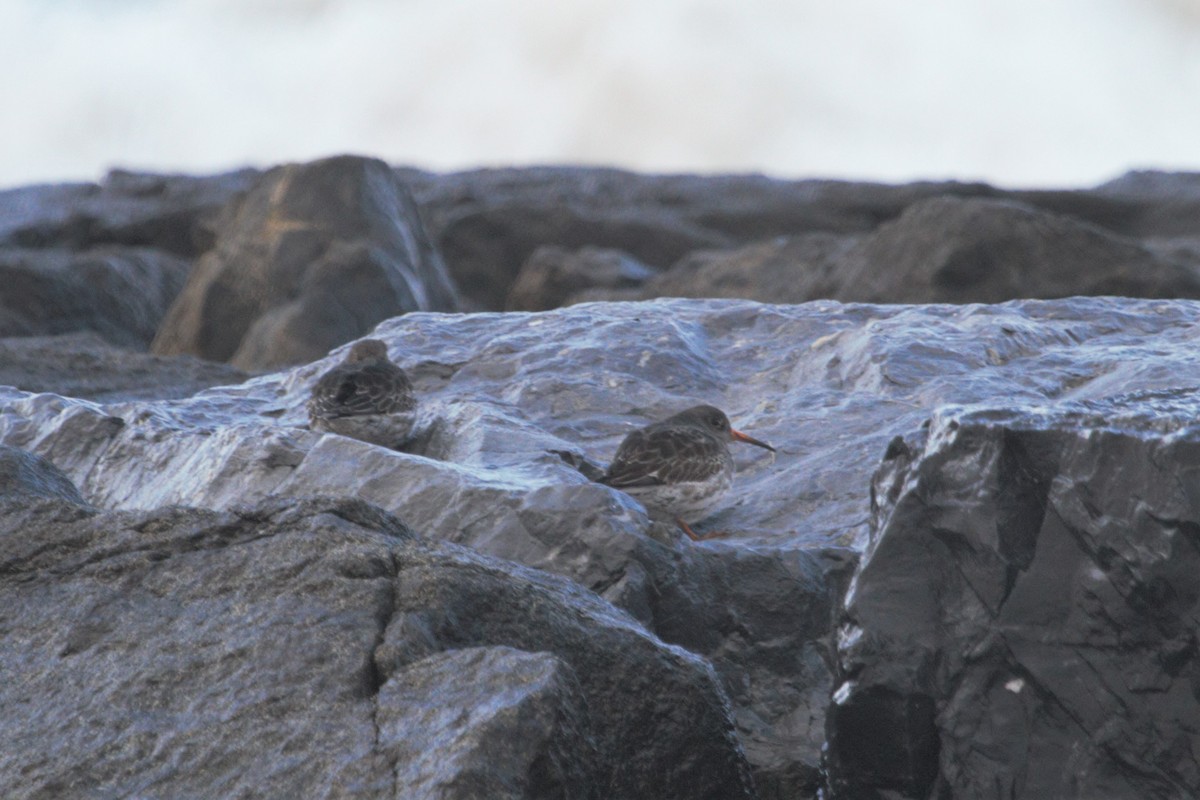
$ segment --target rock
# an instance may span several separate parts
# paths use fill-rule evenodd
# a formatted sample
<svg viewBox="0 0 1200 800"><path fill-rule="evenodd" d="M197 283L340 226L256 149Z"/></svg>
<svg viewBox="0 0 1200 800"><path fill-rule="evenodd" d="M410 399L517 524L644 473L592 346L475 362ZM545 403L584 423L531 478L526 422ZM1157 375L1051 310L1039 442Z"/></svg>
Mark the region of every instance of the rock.
<svg viewBox="0 0 1200 800"><path fill-rule="evenodd" d="M74 398L112 402L188 397L203 389L214 386L242 383L249 375L227 365L202 361L189 356L163 357L115 347L91 332L49 336L0 338L0 383L31 393L52 393Z"/></svg>
<svg viewBox="0 0 1200 800"><path fill-rule="evenodd" d="M537 249L522 266L509 292L505 307L509 311L542 311L565 305L569 297L590 289L628 289L638 287L656 273L621 251L587 246L574 252L555 246L545 246Z"/></svg>
<svg viewBox="0 0 1200 800"><path fill-rule="evenodd" d="M1170 238L1200 236L1194 181L1186 174L1137 174L1092 190L1004 190L978 183L926 182L895 186L823 180L784 181L753 175L641 175L610 169L570 167L481 170L439 175L408 169L398 170L411 185L452 273L472 308L500 310L523 264L539 246L554 245L573 251L586 246L619 249L650 268L664 271L695 250L736 250L783 237L820 233L836 236L867 233L896 218L911 205L937 197L1009 200L1129 237Z"/></svg>
<svg viewBox="0 0 1200 800"><path fill-rule="evenodd" d="M1048 298L1076 295L1116 295L1136 297L1200 297L1200 276L1195 269L1157 258L1148 249L1089 225L1003 200L937 198L914 204L896 220L883 225L845 255L835 269L840 287L834 296L844 301L941 303L996 302L1023 297Z"/></svg>
<svg viewBox="0 0 1200 800"><path fill-rule="evenodd" d="M0 778L10 795L315 796L475 798L489 797L737 798L754 796L724 700L706 662L647 634L627 616L570 582L453 548L422 543L398 520L361 501L320 499L280 500L222 513L177 507L145 512L99 512L46 506L25 521L23 536L0 536L0 596L7 626L0 661L9 679L0 684ZM446 701L470 702L449 715ZM507 758L481 774L486 759Z"/></svg>
<svg viewBox="0 0 1200 800"><path fill-rule="evenodd" d="M867 232L917 200L941 195L996 196L1002 192L982 184L918 183L901 186L831 181L782 181L759 175L642 175L611 169L575 167L482 170L442 175L400 169L400 174L411 184L450 271L470 308L501 310L521 267L537 248L548 245L574 250L587 246L620 250L653 269L665 269L694 250L737 247L779 236L810 232L849 233Z"/></svg>
<svg viewBox="0 0 1200 800"><path fill-rule="evenodd" d="M189 261L162 251L137 247L97 247L81 253L60 249L47 250L0 248L0 283L6 287L0 295L0 337L49 335L92 330L114 345L143 349L149 345L166 311L186 281L190 266Z"/></svg>
<svg viewBox="0 0 1200 800"><path fill-rule="evenodd" d="M1200 236L1200 172L1167 172L1146 170L1130 172L1100 186L1090 194L1125 205L1127 212L1105 226L1131 236L1151 238L1166 238L1179 237L1195 239Z"/></svg>
<svg viewBox="0 0 1200 800"><path fill-rule="evenodd" d="M799 303L833 296L841 284L839 266L844 255L861 237L857 235L835 234L819 232L783 237L730 250L701 250L684 257L669 269L645 283L638 294L639 298L670 297L712 297L743 298L772 303ZM588 299L601 299L593 293Z"/></svg>
<svg viewBox="0 0 1200 800"><path fill-rule="evenodd" d="M56 499L80 505L87 505L74 484L50 462L26 451L0 444L0 505L6 505L14 501L25 502L47 499Z"/></svg>
<svg viewBox="0 0 1200 800"><path fill-rule="evenodd" d="M1192 746L1200 717L1195 688L1200 682L1196 627L1200 606L1200 547L1196 386L1179 385L1046 408L945 409L924 433L894 441L874 482L872 539L847 597L838 643L842 680L829 711L829 772L835 797L1063 797L1185 797L1200 785L1200 764Z"/></svg>
<svg viewBox="0 0 1200 800"><path fill-rule="evenodd" d="M424 232L420 215L407 189L381 161L345 156L271 169L237 202L227 207L219 224L216 247L199 260L159 330L151 351L166 355L186 353L214 361L227 361L239 369L260 370L314 360L338 345L362 335L384 318L416 310L454 310L456 296L439 255Z"/></svg>
<svg viewBox="0 0 1200 800"><path fill-rule="evenodd" d="M1194 371L1196 302L1077 297L989 306L762 305L746 301L682 300L577 306L538 314L406 314L374 331L413 380L422 408L417 446L402 453L307 430L304 406L312 383L344 355L341 350L316 363L178 400L99 405L48 395L0 394L0 440L52 459L98 507L134 509L179 504L225 509L274 496L338 495L363 498L401 516L423 535L570 578L623 609L660 639L710 659L724 686L762 797L809 798L818 784L828 698L834 687L827 636L855 553L868 539L870 476L893 437L916 430L935 408L951 403L988 403L1034 407L1100 399L1120 392L1185 387ZM724 407L735 425L779 447L778 455L734 450L739 472L727 506L706 523L732 537L693 546L668 527L655 525L632 498L588 480L579 465L606 463L628 430L702 401Z"/></svg>
<svg viewBox="0 0 1200 800"><path fill-rule="evenodd" d="M550 797L601 798L600 785L607 776L600 771L596 743L590 739L587 705L571 667L551 653L531 653L503 646L457 649L425 658L397 671L381 689L378 718L381 736L401 770L397 783L405 788L407 797Z"/></svg>
<svg viewBox="0 0 1200 800"><path fill-rule="evenodd" d="M258 171L245 169L211 176L166 175L115 170L110 172L101 184L36 185L0 191L0 246L34 249L59 249L82 250L104 246L124 246L155 249L191 259L213 246L210 225L225 204L257 180Z"/></svg>

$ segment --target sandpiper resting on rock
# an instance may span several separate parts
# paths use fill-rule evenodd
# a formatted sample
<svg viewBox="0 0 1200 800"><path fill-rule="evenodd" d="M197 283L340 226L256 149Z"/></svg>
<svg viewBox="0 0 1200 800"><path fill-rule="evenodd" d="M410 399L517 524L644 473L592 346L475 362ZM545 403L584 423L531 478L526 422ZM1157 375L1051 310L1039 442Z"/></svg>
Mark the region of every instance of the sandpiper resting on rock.
<svg viewBox="0 0 1200 800"><path fill-rule="evenodd" d="M726 413L710 405L701 405L683 411L665 420L631 432L621 443L612 462L599 482L621 490L642 502L653 517L673 519L692 540L697 541L725 535L721 531L699 536L688 524L702 520L719 504L722 497L732 485L734 466L728 447L730 441L746 442L775 452L775 448L732 428Z"/></svg>
<svg viewBox="0 0 1200 800"><path fill-rule="evenodd" d="M354 343L343 363L326 372L314 385L307 407L311 429L330 432L391 448L401 445L411 433L417 405L411 383L403 369L389 360L386 343L376 339L365 339Z"/></svg>

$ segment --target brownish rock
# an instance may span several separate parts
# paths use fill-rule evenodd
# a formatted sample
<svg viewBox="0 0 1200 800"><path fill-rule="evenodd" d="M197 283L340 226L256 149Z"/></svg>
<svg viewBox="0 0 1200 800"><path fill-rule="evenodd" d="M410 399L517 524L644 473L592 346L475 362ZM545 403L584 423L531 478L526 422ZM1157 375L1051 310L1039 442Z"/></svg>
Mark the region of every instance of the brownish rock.
<svg viewBox="0 0 1200 800"><path fill-rule="evenodd" d="M654 272L622 251L595 247L585 247L573 252L557 246L539 247L522 267L509 291L506 307L508 311L536 311L547 310L565 305L570 297L584 291L610 289L618 290L636 288L654 276Z"/></svg>
<svg viewBox="0 0 1200 800"><path fill-rule="evenodd" d="M456 295L438 254L424 230L419 212L408 190L382 161L346 156L284 166L267 172L244 197L227 207L218 227L216 247L197 262L188 282L167 315L151 348L157 354L187 353L252 371L311 361L336 346L364 334L381 320L413 310L454 310Z"/></svg>
<svg viewBox="0 0 1200 800"><path fill-rule="evenodd" d="M1009 201L942 197L916 203L895 220L885 224L847 253L836 267L840 288L833 297L845 301L900 303L993 303L1019 298L1053 298L1080 295L1109 295L1156 298L1200 298L1200 279L1194 269L1160 257L1137 242L1080 221Z"/></svg>

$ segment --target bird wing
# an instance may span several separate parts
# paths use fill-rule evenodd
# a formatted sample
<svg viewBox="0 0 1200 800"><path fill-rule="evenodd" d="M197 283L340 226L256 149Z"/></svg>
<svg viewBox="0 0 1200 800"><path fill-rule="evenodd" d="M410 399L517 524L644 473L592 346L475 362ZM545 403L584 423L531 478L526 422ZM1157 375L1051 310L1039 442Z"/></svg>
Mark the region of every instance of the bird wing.
<svg viewBox="0 0 1200 800"><path fill-rule="evenodd" d="M361 366L353 364L335 368L321 378L314 387L310 408L313 413L323 417L355 416L369 414L382 414L408 411L415 407L415 401L410 384L402 369L392 364Z"/></svg>
<svg viewBox="0 0 1200 800"><path fill-rule="evenodd" d="M654 430L639 430L629 434L621 444L601 482L615 488L653 486L706 480L721 469L720 457L711 450L712 444L688 430L667 427Z"/></svg>

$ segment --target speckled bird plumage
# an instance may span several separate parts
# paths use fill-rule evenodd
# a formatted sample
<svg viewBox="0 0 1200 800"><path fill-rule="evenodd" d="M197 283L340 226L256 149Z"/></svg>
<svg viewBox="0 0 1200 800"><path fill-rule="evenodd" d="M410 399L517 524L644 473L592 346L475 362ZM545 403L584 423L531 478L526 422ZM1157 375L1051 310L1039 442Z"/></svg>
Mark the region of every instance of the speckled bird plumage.
<svg viewBox="0 0 1200 800"><path fill-rule="evenodd" d="M389 360L385 342L367 338L355 343L343 363L326 372L314 385L307 407L311 429L336 433L388 447L399 445L411 431L417 405L411 383L403 369Z"/></svg>
<svg viewBox="0 0 1200 800"><path fill-rule="evenodd" d="M704 405L691 408L668 419L632 432L625 437L600 482L628 493L643 503L654 517L675 519L691 538L698 538L687 524L704 519L718 506L733 482L734 463L728 448L728 441L740 440L773 450L770 446L732 429L726 415L714 406Z"/></svg>

